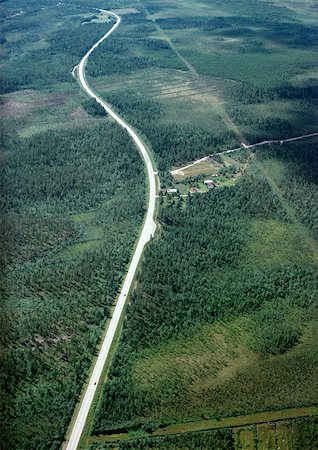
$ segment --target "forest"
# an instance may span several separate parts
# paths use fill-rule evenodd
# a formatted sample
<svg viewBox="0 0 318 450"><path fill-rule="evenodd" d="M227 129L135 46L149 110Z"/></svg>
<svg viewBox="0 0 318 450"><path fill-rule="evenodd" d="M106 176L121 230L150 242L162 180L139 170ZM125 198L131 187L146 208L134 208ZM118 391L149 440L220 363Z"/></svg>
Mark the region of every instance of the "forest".
<svg viewBox="0 0 318 450"><path fill-rule="evenodd" d="M166 170L173 165L182 161L188 161L207 154L211 154L217 151L221 147L230 147L234 145L236 140L234 133L230 131L218 133L213 133L201 127L195 126L183 126L176 123L166 124L158 124L158 119L165 115L165 108L160 102L145 98L132 92L126 91L124 96L117 94L109 94L108 97L110 103L144 134L150 143L156 158L159 170Z"/></svg>
<svg viewBox="0 0 318 450"><path fill-rule="evenodd" d="M215 189L204 195L189 196L186 200L179 198L161 206L160 217L162 236L146 251L144 269L139 275L132 303L128 310L120 345L114 359L95 418L93 434L144 427L150 422L159 425L192 418L225 416L263 410L305 405L315 402L317 395L314 373L318 355L315 346L317 335L312 329L317 319L317 244L314 238L317 225L317 207L313 206L317 188L317 143L297 144L273 147L267 152L258 151L257 158L239 182L231 188ZM250 360L254 371L242 366L231 380L216 378L223 367L213 347L213 338L228 367L234 364L232 352ZM217 380L218 388L193 387L193 383L205 379L207 386ZM174 361L182 347L184 369ZM206 363L200 361L191 368L201 353ZM220 333L226 335L225 344L220 338ZM298 217L297 211L301 208L303 214ZM282 167L276 179L277 167ZM277 190L273 189L273 176ZM275 372L275 384L271 383ZM277 391L285 393L278 397ZM304 218L311 217L312 223Z"/></svg>
<svg viewBox="0 0 318 450"><path fill-rule="evenodd" d="M2 0L0 47L3 60L0 81L1 105L6 106L1 129L1 319L1 377L2 429L1 448L23 450L60 448L127 267L145 211L146 196L145 175L140 157L129 139L92 100L82 94L71 72L82 56L111 26L114 20L101 15L98 9L106 7L103 0L81 0L52 4L51 0ZM258 149L251 157L251 164L235 186L160 202L158 217L160 232L145 252L124 322L123 332L92 423L91 433L135 432L136 440L119 443L119 448L183 448L187 446L233 448L233 433L228 430L139 440L138 435L165 424L307 405L317 402L317 247L318 228L317 139ZM316 24L314 10L302 15L277 3L252 0L212 0L175 2L144 0L135 4L136 14L124 14L116 34L97 49L87 66L88 81L99 94L132 125L152 151L163 184L169 185L171 167L246 142L295 136L317 130ZM299 419L296 449L310 446L317 430L313 419ZM118 1L110 0L106 8L118 8ZM127 0L121 0L120 8L133 7Z"/></svg>
<svg viewBox="0 0 318 450"><path fill-rule="evenodd" d="M6 144L2 206L5 212L1 226L6 244L6 259L2 262L4 273L1 284L4 295L1 320L3 352L1 356L2 376L1 381L2 403L4 407L1 448L36 449L59 448L85 378L101 332L117 293L144 214L145 202L144 171L138 153L129 139L116 125L107 122L96 128L49 132L37 135L27 140L5 139Z"/></svg>

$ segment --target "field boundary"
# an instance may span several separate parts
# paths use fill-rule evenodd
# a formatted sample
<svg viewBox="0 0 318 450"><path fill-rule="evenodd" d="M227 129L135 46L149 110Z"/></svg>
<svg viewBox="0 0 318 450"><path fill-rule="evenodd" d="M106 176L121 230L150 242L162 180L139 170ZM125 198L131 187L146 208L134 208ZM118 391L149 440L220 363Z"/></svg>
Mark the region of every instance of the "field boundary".
<svg viewBox="0 0 318 450"><path fill-rule="evenodd" d="M151 433L142 432L144 435L138 434L138 438L146 438L184 434L191 432L197 432L223 428L233 428L258 424L262 424L270 422L275 422L302 417L308 417L318 415L318 406L312 406L308 407L294 408L276 411L262 412L247 415L243 415L219 419L210 419L198 421L179 423L168 425L164 427L159 427ZM89 443L109 442L117 442L123 440L131 440L137 438L136 431L123 433L98 435L99 436L90 436L88 440Z"/></svg>

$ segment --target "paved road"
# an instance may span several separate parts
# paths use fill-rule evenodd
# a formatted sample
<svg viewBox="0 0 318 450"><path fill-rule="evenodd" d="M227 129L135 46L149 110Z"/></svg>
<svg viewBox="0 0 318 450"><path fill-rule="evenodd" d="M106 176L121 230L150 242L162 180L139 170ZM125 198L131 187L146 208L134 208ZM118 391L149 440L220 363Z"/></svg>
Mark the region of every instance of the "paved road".
<svg viewBox="0 0 318 450"><path fill-rule="evenodd" d="M285 143L304 139L316 136L318 136L318 131L313 133L299 136L286 139L270 140L266 140L253 144L249 144L241 143L241 147L212 154L199 159L190 164L172 171L171 172L172 175L178 174L184 170L208 159L216 155L221 155L235 152L242 149L249 149L265 145L277 143L281 144Z"/></svg>
<svg viewBox="0 0 318 450"><path fill-rule="evenodd" d="M154 234L156 229L154 218L156 195L156 181L154 168L148 153L145 147L137 135L129 125L123 120L99 97L92 91L85 79L85 66L88 58L91 54L98 46L102 42L112 33L116 30L121 21L120 16L108 11L108 13L116 19L116 21L112 28L87 52L81 61L77 69L79 81L82 87L87 94L98 102L116 122L128 132L136 144L144 160L146 166L148 177L148 209L142 230L133 256L111 319L91 376L87 386L86 391L74 424L72 430L71 435L66 445L66 450L76 450L78 446L79 442L94 396L100 378L123 311L128 293L132 284L137 267L146 244Z"/></svg>

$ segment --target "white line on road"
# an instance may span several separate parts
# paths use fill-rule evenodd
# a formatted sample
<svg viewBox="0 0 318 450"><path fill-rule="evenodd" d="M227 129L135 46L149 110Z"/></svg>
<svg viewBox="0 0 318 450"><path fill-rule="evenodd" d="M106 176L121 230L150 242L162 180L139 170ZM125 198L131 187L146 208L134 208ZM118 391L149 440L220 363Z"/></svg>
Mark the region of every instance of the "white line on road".
<svg viewBox="0 0 318 450"><path fill-rule="evenodd" d="M85 55L80 62L78 69L79 82L86 93L97 101L116 122L128 132L136 144L144 160L147 169L148 179L148 209L141 233L118 299L104 339L95 364L92 374L90 378L78 413L69 438L66 449L73 450L77 449L96 390L98 384L117 329L134 276L144 248L154 234L156 229L156 225L154 219L156 196L156 180L154 175L155 171L148 153L140 139L130 126L123 120L99 97L90 88L85 79L85 66L88 58L95 49L119 26L121 19L117 14L107 11L111 15L117 20L113 26Z"/></svg>

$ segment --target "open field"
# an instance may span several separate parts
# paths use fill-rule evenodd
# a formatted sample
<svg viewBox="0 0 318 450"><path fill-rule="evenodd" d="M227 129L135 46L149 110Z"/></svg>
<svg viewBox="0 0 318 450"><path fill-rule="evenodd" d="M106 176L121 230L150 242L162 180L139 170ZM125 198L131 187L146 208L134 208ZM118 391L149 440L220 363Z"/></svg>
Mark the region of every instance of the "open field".
<svg viewBox="0 0 318 450"><path fill-rule="evenodd" d="M230 155L219 155L207 157L202 161L197 163L186 165L183 170L172 168L171 173L172 176L168 182L163 184L162 194L169 193L169 189L177 189L179 193L184 195L188 194L205 193L209 191L209 189L233 186L240 178L252 160L253 155L247 153L243 150ZM211 185L210 181L214 182Z"/></svg>
<svg viewBox="0 0 318 450"><path fill-rule="evenodd" d="M3 107L0 115L3 127L7 130L14 128L22 138L51 129L70 129L97 125L101 123L103 119L96 117L89 116L83 108L82 104L85 98L83 94L70 83L64 83L59 86L54 86L54 90L50 89L35 90L35 89L16 91L6 94L2 96Z"/></svg>

